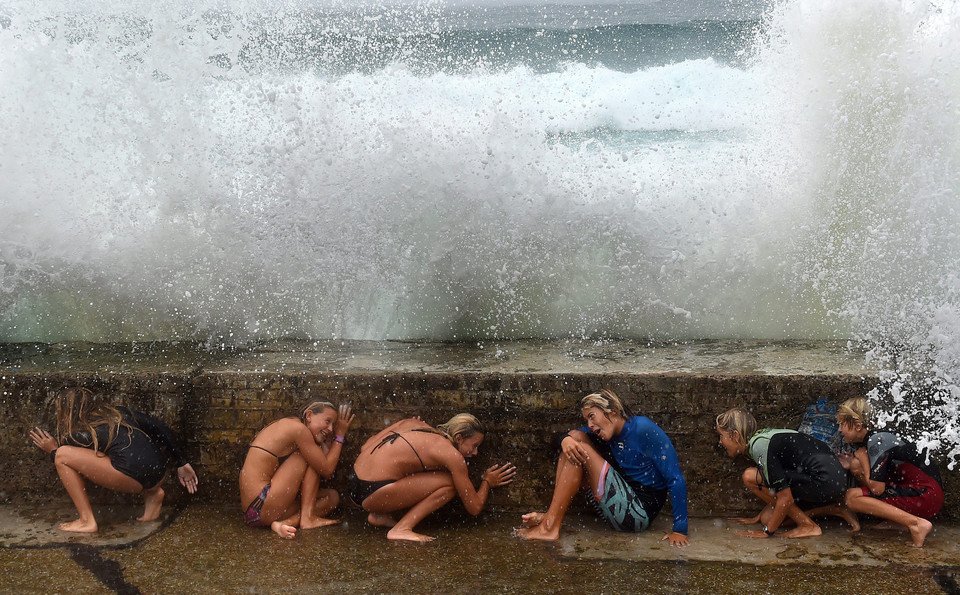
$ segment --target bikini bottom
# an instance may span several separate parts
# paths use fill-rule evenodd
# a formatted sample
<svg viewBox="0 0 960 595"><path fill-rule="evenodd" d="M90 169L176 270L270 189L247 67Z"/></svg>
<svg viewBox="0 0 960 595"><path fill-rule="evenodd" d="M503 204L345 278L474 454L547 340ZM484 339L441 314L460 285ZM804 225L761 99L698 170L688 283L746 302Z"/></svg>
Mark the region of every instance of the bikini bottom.
<svg viewBox="0 0 960 595"><path fill-rule="evenodd" d="M263 505L268 495L272 485L268 482L264 487L260 493L247 508L244 514L244 522L249 526L257 527L264 526L264 523L262 522L260 513Z"/></svg>
<svg viewBox="0 0 960 595"><path fill-rule="evenodd" d="M352 500L358 505L362 505L364 500L382 487L392 484L396 480L390 480L370 481L362 480L356 477L355 473L351 472L348 478L349 484L349 494Z"/></svg>

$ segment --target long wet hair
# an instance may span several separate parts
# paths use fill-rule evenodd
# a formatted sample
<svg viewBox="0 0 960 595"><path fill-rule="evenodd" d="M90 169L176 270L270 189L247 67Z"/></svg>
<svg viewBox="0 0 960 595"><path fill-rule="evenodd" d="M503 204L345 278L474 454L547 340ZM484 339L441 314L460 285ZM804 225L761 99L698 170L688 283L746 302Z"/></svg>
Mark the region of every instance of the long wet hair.
<svg viewBox="0 0 960 595"><path fill-rule="evenodd" d="M56 418L56 431L58 443L63 444L68 437L78 432L87 432L91 437L93 450L101 451L95 427L106 425L108 429L108 437L107 444L103 445L103 450L107 449L113 442L121 425L131 430L135 429L124 421L122 415L115 407L97 401L90 390L82 387L70 387L61 390L54 402Z"/></svg>
<svg viewBox="0 0 960 595"><path fill-rule="evenodd" d="M740 435L737 439L739 445L745 449L748 441L758 430L757 423L754 417L746 410L742 408L732 408L717 416L716 421L716 428L725 432L732 434L736 432Z"/></svg>
<svg viewBox="0 0 960 595"><path fill-rule="evenodd" d="M837 421L841 424L845 424L852 427L858 421L864 429L873 429L872 416L872 408L865 397L859 397L846 400L837 408Z"/></svg>
<svg viewBox="0 0 960 595"><path fill-rule="evenodd" d="M484 428L476 417L468 413L460 413L455 415L445 423L437 426L436 430L441 434L445 436L453 443L455 438L458 434L464 439L468 439L477 434L485 434Z"/></svg>
<svg viewBox="0 0 960 595"><path fill-rule="evenodd" d="M602 389L597 393L593 393L583 397L580 401L580 410L590 407L596 407L603 411L608 418L610 413L616 413L625 419L629 419L634 416L627 404L622 401L614 392L608 389Z"/></svg>

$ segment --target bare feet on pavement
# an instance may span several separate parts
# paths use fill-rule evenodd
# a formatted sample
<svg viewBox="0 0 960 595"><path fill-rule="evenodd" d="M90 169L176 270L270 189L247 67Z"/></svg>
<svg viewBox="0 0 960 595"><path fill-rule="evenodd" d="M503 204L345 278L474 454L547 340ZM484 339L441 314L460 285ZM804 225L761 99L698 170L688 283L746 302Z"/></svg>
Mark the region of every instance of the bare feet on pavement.
<svg viewBox="0 0 960 595"><path fill-rule="evenodd" d="M271 529L282 538L287 539L292 539L296 536L297 528L290 525L284 524L279 521L275 521L271 523Z"/></svg>
<svg viewBox="0 0 960 595"><path fill-rule="evenodd" d="M522 522L523 526L528 528L537 526L541 524L545 513L537 512L531 512L526 514L522 515Z"/></svg>
<svg viewBox="0 0 960 595"><path fill-rule="evenodd" d="M435 540L435 538L413 532L412 530L398 529L394 526L387 534L387 539L398 541L409 541L425 543Z"/></svg>
<svg viewBox="0 0 960 595"><path fill-rule="evenodd" d="M62 531L84 533L94 533L98 531L98 526L95 520L89 520L79 519L74 521L60 524L58 528Z"/></svg>
<svg viewBox="0 0 960 595"><path fill-rule="evenodd" d="M918 518L916 522L908 526L910 533L913 547L920 548L923 546L925 538L931 531L933 527L931 522L922 518Z"/></svg>
<svg viewBox="0 0 960 595"><path fill-rule="evenodd" d="M820 527L814 523L804 523L782 534L782 537L787 538L797 538L812 537L821 535L822 531Z"/></svg>
<svg viewBox="0 0 960 595"><path fill-rule="evenodd" d="M339 520L323 518L324 517L314 517L307 519L301 519L300 526L301 529L310 529L323 527L332 525L339 524Z"/></svg>

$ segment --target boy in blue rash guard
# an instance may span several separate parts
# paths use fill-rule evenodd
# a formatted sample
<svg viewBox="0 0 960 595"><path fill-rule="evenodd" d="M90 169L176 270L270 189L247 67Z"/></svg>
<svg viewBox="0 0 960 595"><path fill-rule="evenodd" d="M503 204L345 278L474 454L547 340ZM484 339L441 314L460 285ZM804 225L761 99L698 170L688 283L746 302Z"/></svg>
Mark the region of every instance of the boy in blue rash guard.
<svg viewBox="0 0 960 595"><path fill-rule="evenodd" d="M596 507L615 530L635 532L646 530L664 503L669 491L674 517L673 531L662 538L675 546L688 546L687 528L687 490L674 447L662 429L646 417L633 415L613 391L604 390L581 399L580 408L587 425L564 436L560 443L562 453L558 460L555 490L547 513L532 512L522 516L524 528L516 530L516 535L524 539L557 540L563 518L573 498L582 486L589 489Z"/></svg>

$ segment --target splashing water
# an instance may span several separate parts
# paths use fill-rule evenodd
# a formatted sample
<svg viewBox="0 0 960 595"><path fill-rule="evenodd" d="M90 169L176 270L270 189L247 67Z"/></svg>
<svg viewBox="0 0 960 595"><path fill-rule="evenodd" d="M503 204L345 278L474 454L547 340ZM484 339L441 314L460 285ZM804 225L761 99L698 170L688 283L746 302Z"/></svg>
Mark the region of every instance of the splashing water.
<svg viewBox="0 0 960 595"><path fill-rule="evenodd" d="M673 3L577 6L536 4L471 8L432 3L388 6L290 5L269 10L257 4L123 7L105 2L83 12L21 2L0 7L0 341L111 341L187 339L236 344L279 337L389 339L558 338L839 338L865 341L889 372L877 397L898 420L934 407L921 442L960 457L956 405L960 400L960 244L957 206L960 148L960 11L956 2L784 0L763 13L732 13L724 1L708 16L667 10Z"/></svg>
<svg viewBox="0 0 960 595"><path fill-rule="evenodd" d="M851 2L825 10L814 3L796 2L783 5L775 14L771 42L754 68L770 73L765 79L784 92L779 121L799 123L789 129L807 171L797 198L807 207L810 234L798 260L801 284L817 293L828 314L848 327L852 336L874 347L869 354L885 367L880 387L871 394L881 405L880 423L899 425L922 446L947 452L951 462L960 456L960 390L954 381L960 371L960 306L957 275L960 270L960 230L957 211L960 188L960 67L950 57L960 50L960 5L954 2Z"/></svg>

